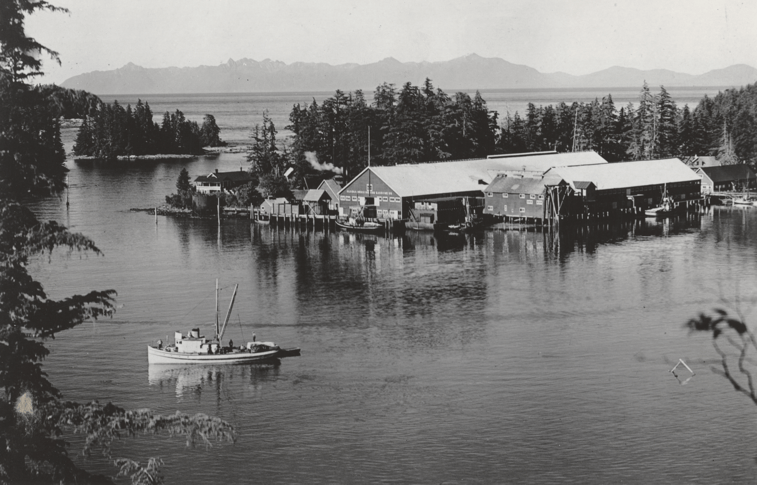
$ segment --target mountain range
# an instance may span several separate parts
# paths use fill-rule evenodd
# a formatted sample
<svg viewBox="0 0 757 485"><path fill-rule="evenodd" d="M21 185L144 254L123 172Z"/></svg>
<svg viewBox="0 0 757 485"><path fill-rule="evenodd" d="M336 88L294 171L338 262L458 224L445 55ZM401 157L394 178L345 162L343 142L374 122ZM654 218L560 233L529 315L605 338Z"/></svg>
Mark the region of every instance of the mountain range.
<svg viewBox="0 0 757 485"><path fill-rule="evenodd" d="M696 75L661 69L642 70L617 66L586 75L571 75L563 72L542 73L531 67L511 63L500 58L486 58L473 54L465 56L442 62L401 62L393 58L387 58L375 63L361 65L353 63L336 65L298 62L290 64L268 59L257 61L249 59L231 60L216 66L146 68L130 63L118 69L85 73L70 78L62 83L62 87L86 90L96 94L159 94L254 92L306 92L363 89L370 92L383 82L393 83L399 87L408 81L419 86L428 77L434 85L448 92L458 89L500 89L638 87L645 81L651 86L698 86L737 87L757 81L757 68L741 64Z"/></svg>

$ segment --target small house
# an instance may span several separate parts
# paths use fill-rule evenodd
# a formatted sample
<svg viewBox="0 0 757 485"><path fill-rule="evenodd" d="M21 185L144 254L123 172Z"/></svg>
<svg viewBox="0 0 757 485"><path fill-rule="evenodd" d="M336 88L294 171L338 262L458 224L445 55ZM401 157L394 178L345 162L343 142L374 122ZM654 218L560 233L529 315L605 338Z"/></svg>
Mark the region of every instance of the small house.
<svg viewBox="0 0 757 485"><path fill-rule="evenodd" d="M197 193L205 194L209 194L232 191L238 187L247 184L253 180L250 174L240 168L240 171L224 172L219 172L218 169L207 175L199 176L195 179L194 184Z"/></svg>
<svg viewBox="0 0 757 485"><path fill-rule="evenodd" d="M329 205L331 198L325 190L315 189L311 189L304 195L303 202L307 209L307 213L318 215L328 215L329 211Z"/></svg>
<svg viewBox="0 0 757 485"><path fill-rule="evenodd" d="M329 214L334 215L339 213L340 202L339 191L341 190L341 186L336 179L326 179L328 180L323 180L317 188L320 190L324 190L329 196L329 202L328 206Z"/></svg>

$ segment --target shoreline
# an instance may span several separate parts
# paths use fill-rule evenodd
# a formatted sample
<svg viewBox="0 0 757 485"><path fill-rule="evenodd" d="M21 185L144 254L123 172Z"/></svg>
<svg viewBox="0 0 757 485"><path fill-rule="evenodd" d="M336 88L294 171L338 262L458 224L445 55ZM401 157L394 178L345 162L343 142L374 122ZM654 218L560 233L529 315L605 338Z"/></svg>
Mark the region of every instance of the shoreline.
<svg viewBox="0 0 757 485"><path fill-rule="evenodd" d="M207 147L203 148L203 153L197 154L158 154L136 155L120 155L116 157L116 161L148 161L171 160L184 160L207 156L211 156L218 155L222 153L246 153L249 149L248 145L234 145L236 146L212 147ZM71 154L67 154L67 158L71 159L77 162L82 161L103 161L104 159L92 156L79 156Z"/></svg>

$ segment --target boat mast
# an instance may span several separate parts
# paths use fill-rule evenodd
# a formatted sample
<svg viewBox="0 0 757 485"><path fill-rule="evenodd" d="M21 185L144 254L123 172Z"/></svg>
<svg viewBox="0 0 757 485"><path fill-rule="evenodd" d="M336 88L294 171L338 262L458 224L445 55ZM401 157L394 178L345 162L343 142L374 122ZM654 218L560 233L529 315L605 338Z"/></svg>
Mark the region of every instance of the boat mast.
<svg viewBox="0 0 757 485"><path fill-rule="evenodd" d="M215 323L216 337L219 338L219 319L218 310L219 312L218 298L219 290L218 279L216 279L216 284L215 305L216 321Z"/></svg>
<svg viewBox="0 0 757 485"><path fill-rule="evenodd" d="M231 311L234 303L238 287L238 284L236 284L233 293L227 313L225 319L221 328L220 334L218 334L218 338L219 342L219 344L221 340L226 327L229 320L230 314Z"/></svg>

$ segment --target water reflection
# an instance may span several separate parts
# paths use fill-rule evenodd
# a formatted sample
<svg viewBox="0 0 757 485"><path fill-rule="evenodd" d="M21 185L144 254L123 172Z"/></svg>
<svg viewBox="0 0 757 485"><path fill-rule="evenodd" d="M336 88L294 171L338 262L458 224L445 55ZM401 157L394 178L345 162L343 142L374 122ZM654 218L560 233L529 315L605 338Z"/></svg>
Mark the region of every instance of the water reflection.
<svg viewBox="0 0 757 485"><path fill-rule="evenodd" d="M224 399L232 381L240 381L244 382L242 397L248 398L253 397L263 392L265 383L275 381L279 374L280 362L275 363L213 366L195 365L148 365L148 384L163 389L169 389L174 388L176 397L179 402L186 400L202 401L203 395L218 403Z"/></svg>

